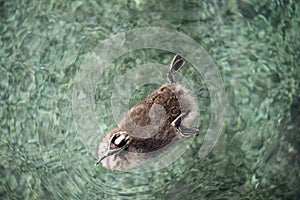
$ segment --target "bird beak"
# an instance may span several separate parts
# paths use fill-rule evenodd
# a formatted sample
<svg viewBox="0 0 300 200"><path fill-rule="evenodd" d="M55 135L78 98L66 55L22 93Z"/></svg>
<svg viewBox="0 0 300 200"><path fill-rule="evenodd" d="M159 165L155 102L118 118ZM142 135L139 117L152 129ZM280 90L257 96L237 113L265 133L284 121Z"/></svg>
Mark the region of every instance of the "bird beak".
<svg viewBox="0 0 300 200"><path fill-rule="evenodd" d="M96 167L102 160L108 156L109 155L105 155L103 156L98 158L98 159L95 164Z"/></svg>

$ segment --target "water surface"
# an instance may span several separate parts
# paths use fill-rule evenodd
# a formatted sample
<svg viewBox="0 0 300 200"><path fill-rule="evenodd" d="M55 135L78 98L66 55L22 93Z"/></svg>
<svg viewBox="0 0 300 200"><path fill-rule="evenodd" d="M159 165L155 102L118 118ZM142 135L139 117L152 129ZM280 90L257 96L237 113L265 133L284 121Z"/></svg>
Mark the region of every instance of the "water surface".
<svg viewBox="0 0 300 200"><path fill-rule="evenodd" d="M300 116L299 92L300 69L299 50L300 42L299 15L300 4L296 1L182 1L129 1L125 3L114 1L43 1L0 1L0 109L1 124L0 139L1 152L0 167L1 178L0 193L3 199L179 199L298 199L300 194L299 173L299 128ZM225 128L221 138L211 153L204 158L198 158L198 152L203 140L203 135L195 138L185 153L171 165L157 171L138 173L112 171L99 167L94 167L96 147L88 148L80 136L72 111L72 101L75 78L86 56L102 41L120 32L132 29L151 26L166 28L183 33L197 41L209 54L214 61L222 76L227 98ZM155 62L167 65L173 54L162 50L141 50L132 52L117 60L105 71L96 88L95 105L100 135L104 134L116 125L111 112L111 99L113 91L114 77L124 74L136 65L151 62ZM156 85L149 85L135 92L130 100L131 106L155 89ZM192 84L199 84L201 80L192 70L184 69L180 73ZM200 91L195 91L201 110L209 115L209 103ZM198 125L201 130L205 132L209 118L204 115Z"/></svg>

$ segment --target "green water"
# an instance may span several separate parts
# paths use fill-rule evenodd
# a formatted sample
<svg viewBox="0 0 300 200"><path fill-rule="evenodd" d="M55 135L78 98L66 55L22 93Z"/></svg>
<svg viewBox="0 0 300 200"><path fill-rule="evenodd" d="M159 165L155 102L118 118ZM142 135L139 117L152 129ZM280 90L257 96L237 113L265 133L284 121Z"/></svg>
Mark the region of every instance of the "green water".
<svg viewBox="0 0 300 200"><path fill-rule="evenodd" d="M300 191L299 151L300 143L300 104L299 100L300 60L300 5L298 1L177 1L129 1L125 3L114 1L71 1L56 0L50 1L0 0L0 149L1 199L299 199ZM102 41L118 33L140 27L162 27L183 33L197 41L208 53L214 61L223 78L227 102L224 132L217 144L207 157L199 158L198 154L209 119L210 100L201 95L200 88L193 90L201 104L199 108L203 114L196 124L204 134L193 139L192 143L184 154L172 164L156 171L140 173L113 171L94 166L97 150L97 146L87 146L74 119L73 104L74 83L86 56ZM173 53L160 50L143 50L132 52L117 60L104 72L96 87L95 104L99 135L103 135L116 125L111 112L111 100L114 89L113 84L114 77L124 74L135 65L150 61L167 65ZM148 85L135 91L130 99L129 105L132 106L141 99L140 94L148 95L157 85ZM180 72L192 85L201 81L192 70L186 68Z"/></svg>

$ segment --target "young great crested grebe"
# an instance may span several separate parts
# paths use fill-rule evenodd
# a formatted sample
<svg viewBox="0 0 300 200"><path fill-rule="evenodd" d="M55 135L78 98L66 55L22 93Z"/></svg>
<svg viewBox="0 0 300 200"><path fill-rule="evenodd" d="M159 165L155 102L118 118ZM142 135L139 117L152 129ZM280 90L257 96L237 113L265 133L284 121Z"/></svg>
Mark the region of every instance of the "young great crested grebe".
<svg viewBox="0 0 300 200"><path fill-rule="evenodd" d="M171 84L166 84L160 87L156 92L149 96L143 101L134 107L127 113L118 126L107 134L99 145L97 165L100 163L106 168L114 170L124 170L137 167L155 156L159 155L159 150L167 146L173 140L179 140L185 137L191 136L199 133L198 129L189 127L198 115L197 107L195 99L190 95L188 90L183 86L175 82L174 77L174 73L180 69L184 65L184 61L180 55L176 55L172 61L167 76Z"/></svg>

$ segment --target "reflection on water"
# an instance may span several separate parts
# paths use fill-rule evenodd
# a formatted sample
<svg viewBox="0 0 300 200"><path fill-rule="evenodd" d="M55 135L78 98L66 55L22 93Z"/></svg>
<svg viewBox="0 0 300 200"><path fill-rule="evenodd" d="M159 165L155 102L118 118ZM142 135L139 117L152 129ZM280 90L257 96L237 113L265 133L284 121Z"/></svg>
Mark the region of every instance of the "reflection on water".
<svg viewBox="0 0 300 200"><path fill-rule="evenodd" d="M299 29L299 4L295 1L201 1L183 1L176 3L172 1L133 1L125 4L99 1L7 1L0 1L0 83L1 149L0 170L1 176L0 195L6 199L81 199L85 198L100 199L183 199L296 199L299 194L299 112L299 48L300 44ZM72 96L74 79L84 58L98 43L115 34L132 28L150 26L165 27L185 33L204 47L215 61L223 77L227 97L225 130L218 144L208 156L200 159L197 153L202 143L203 136L197 137L182 157L164 169L145 173L135 173L111 171L99 167L94 167L95 158L93 153L85 147L79 137L72 115ZM95 99L97 114L99 122L99 132L105 132L115 125L110 110L112 85L103 83L110 83L116 73L122 74L126 73L127 68L151 60L168 65L170 54L152 51L135 57L129 56L125 65L116 64L111 70L104 72L103 79L99 81ZM191 72L183 70L180 75L189 74L193 82L198 81ZM202 120L201 129L205 130L206 126ZM202 106L204 110L210 107L206 101L208 107Z"/></svg>

